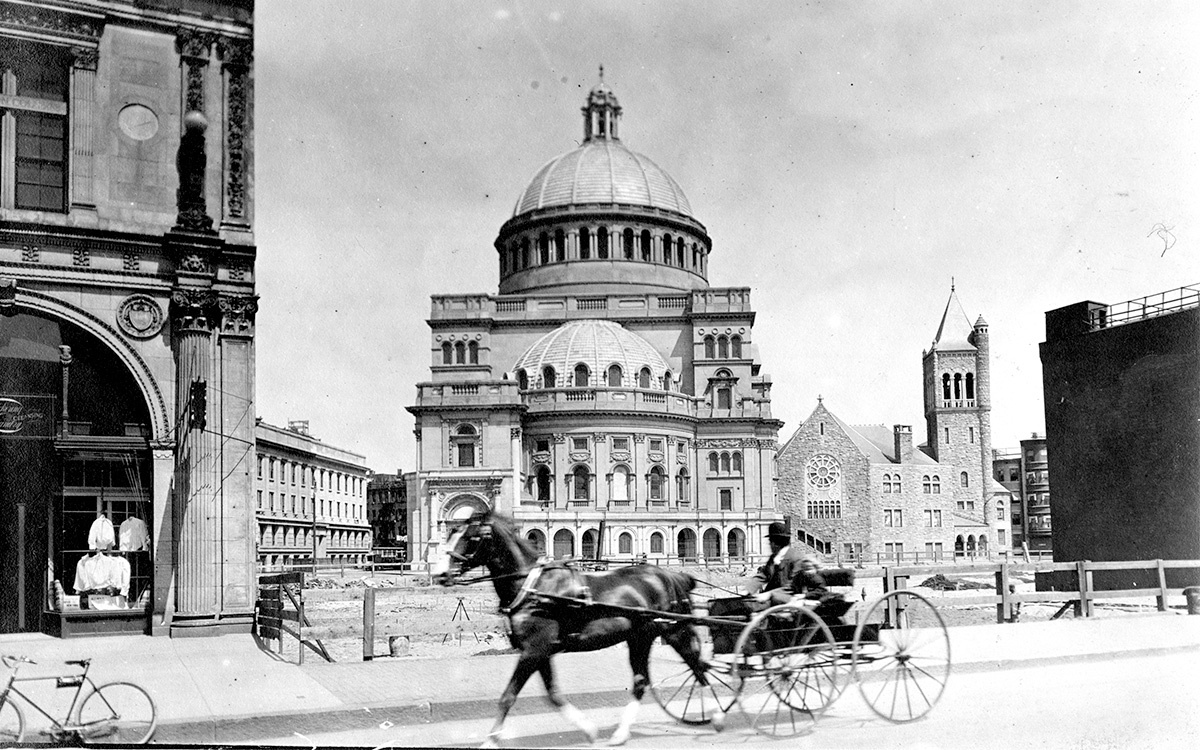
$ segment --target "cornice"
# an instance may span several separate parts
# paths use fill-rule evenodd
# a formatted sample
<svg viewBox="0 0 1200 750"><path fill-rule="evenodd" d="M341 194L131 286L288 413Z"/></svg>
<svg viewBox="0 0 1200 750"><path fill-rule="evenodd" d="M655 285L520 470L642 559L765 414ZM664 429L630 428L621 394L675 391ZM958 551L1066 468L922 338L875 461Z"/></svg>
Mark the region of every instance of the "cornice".
<svg viewBox="0 0 1200 750"><path fill-rule="evenodd" d="M476 412L480 411L491 412L510 412L523 413L528 410L528 406L524 404L455 404L449 405L425 406L415 405L405 407L406 411L417 416L424 414L443 412Z"/></svg>

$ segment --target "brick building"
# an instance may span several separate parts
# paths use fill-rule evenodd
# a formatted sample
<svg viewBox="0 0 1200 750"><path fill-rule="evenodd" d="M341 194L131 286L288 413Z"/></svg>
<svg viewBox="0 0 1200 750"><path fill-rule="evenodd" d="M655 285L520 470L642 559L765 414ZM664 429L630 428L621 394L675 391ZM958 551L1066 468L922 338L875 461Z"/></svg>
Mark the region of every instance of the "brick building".
<svg viewBox="0 0 1200 750"><path fill-rule="evenodd" d="M1013 534L1012 545L1015 550L1025 549L1041 554L1049 553L1052 548L1052 535L1049 464L1046 438L1033 432L1032 437L1021 441L1019 449L993 450L993 469L996 480L1012 493L1014 499L1011 508L1012 530Z"/></svg>
<svg viewBox="0 0 1200 750"><path fill-rule="evenodd" d="M850 426L835 416L822 401L778 453L780 502L798 539L814 551L845 561L919 560L982 555L1010 549L1010 491L993 480L991 466L989 376L987 326L982 317L972 326L953 289L932 346L923 356L927 444L915 447L910 426Z"/></svg>
<svg viewBox="0 0 1200 750"><path fill-rule="evenodd" d="M1055 478L1053 544L1055 560L1097 560L1200 559L1200 286L1190 286L1114 305L1087 301L1046 312L1046 341L1041 344L1048 450L1053 457ZM1158 585L1133 574L1097 574L1097 586Z"/></svg>

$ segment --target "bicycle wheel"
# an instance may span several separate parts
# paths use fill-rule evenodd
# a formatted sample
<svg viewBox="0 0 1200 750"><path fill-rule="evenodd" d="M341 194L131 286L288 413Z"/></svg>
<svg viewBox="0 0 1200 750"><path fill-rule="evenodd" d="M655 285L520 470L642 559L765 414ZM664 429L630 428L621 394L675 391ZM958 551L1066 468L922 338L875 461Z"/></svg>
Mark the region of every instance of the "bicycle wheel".
<svg viewBox="0 0 1200 750"><path fill-rule="evenodd" d="M113 682L99 686L85 698L79 710L78 723L81 737L87 744L142 744L148 742L156 727L156 708L149 694L139 686L124 682Z"/></svg>
<svg viewBox="0 0 1200 750"><path fill-rule="evenodd" d="M24 737L25 722L22 710L9 699L5 699L0 705L0 746L5 746L22 741Z"/></svg>

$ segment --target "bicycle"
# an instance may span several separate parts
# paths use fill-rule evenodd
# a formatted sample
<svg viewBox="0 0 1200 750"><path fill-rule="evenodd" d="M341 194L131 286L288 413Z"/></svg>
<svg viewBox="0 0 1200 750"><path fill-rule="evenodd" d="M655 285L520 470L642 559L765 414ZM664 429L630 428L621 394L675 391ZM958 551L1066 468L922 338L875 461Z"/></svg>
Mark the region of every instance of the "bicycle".
<svg viewBox="0 0 1200 750"><path fill-rule="evenodd" d="M86 744L113 744L126 745L147 743L156 729L156 706L146 691L133 683L116 681L98 685L88 675L92 659L68 660L65 664L81 668L83 672L25 677L17 676L20 665L37 663L25 657L0 655L0 661L11 671L0 695L0 746L23 741L25 734L25 717L22 708L12 698L18 697L50 721L50 741L59 742L75 739ZM75 692L64 720L60 721L17 687L17 683L55 680L58 689L74 688ZM84 695L85 685L92 689Z"/></svg>

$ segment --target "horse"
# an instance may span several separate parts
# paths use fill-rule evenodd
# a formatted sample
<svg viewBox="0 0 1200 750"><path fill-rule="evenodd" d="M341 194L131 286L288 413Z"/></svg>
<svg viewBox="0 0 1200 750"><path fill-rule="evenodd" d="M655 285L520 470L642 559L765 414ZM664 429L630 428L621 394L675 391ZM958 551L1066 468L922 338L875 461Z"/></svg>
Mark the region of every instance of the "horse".
<svg viewBox="0 0 1200 750"><path fill-rule="evenodd" d="M560 562L544 562L508 519L489 510L473 514L462 526L450 534L437 565L430 571L442 585L454 585L461 574L474 568L485 567L496 590L502 611L510 620L512 644L520 651L517 665L499 701L499 714L482 747L496 747L508 713L524 685L535 672L542 676L549 702L595 744L599 734L595 726L557 690L550 658L556 653L592 651L627 642L633 677L632 696L608 744L617 746L627 741L641 701L650 682L649 661L653 641L659 637L675 649L703 686L707 683L692 623L655 618L654 612L692 615L691 593L696 581L688 574L641 563L600 574L583 573ZM712 725L719 730L723 727L724 715L719 708Z"/></svg>

